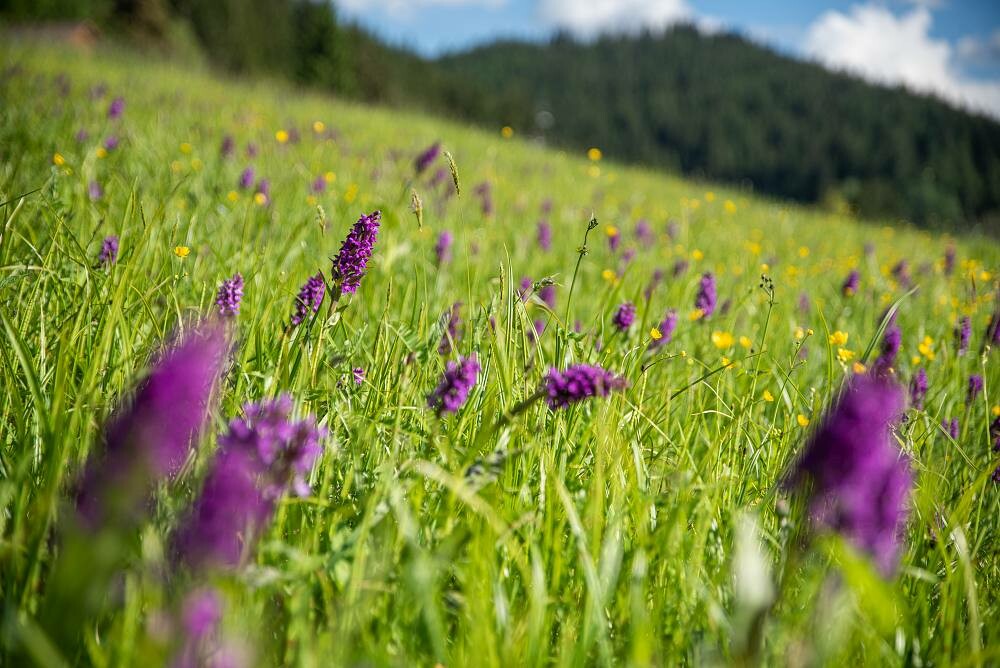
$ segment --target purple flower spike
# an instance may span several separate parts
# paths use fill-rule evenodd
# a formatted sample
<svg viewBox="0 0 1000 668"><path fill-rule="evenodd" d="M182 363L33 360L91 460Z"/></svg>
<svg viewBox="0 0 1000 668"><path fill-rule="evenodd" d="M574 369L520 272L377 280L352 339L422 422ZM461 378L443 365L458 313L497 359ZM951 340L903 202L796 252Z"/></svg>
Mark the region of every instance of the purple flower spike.
<svg viewBox="0 0 1000 668"><path fill-rule="evenodd" d="M88 188L88 196L91 201L95 201L99 200L103 197L104 193L103 189L99 182L95 180L89 183Z"/></svg>
<svg viewBox="0 0 1000 668"><path fill-rule="evenodd" d="M115 235L110 235L103 240L101 250L98 257L98 265L102 267L106 267L116 263L118 257L119 247L119 237Z"/></svg>
<svg viewBox="0 0 1000 668"><path fill-rule="evenodd" d="M799 312L803 315L808 315L811 310L811 301L808 294L804 292L799 294L798 303L798 308Z"/></svg>
<svg viewBox="0 0 1000 668"><path fill-rule="evenodd" d="M548 284L543 286L539 289L538 294L539 298L551 309L555 309L556 301L556 295L555 297L556 289L554 284Z"/></svg>
<svg viewBox="0 0 1000 668"><path fill-rule="evenodd" d="M1000 346L1000 307L999 305L991 318L987 328L985 340L992 345L996 346Z"/></svg>
<svg viewBox="0 0 1000 668"><path fill-rule="evenodd" d="M609 229L607 236L608 246L612 253L616 252L619 247L621 240L621 236L620 231L616 228L612 229Z"/></svg>
<svg viewBox="0 0 1000 668"><path fill-rule="evenodd" d="M968 378L968 386L966 400L966 404L972 404L984 388L984 380L982 375L974 374Z"/></svg>
<svg viewBox="0 0 1000 668"><path fill-rule="evenodd" d="M295 309L291 319L291 324L296 327L307 318L318 312L325 295L325 282L321 271L314 276L310 277L301 288L296 298Z"/></svg>
<svg viewBox="0 0 1000 668"><path fill-rule="evenodd" d="M240 306L243 294L244 280L241 274L237 273L231 278L223 281L220 286L217 293L216 305L221 316L226 317L234 317L239 314Z"/></svg>
<svg viewBox="0 0 1000 668"><path fill-rule="evenodd" d="M345 240L338 254L333 261L332 275L335 281L339 282L343 293L355 294L367 269L367 265L372 255L374 245L377 239L381 221L381 212L376 210L369 215L362 215L352 228Z"/></svg>
<svg viewBox="0 0 1000 668"><path fill-rule="evenodd" d="M471 389L476 383L480 368L476 356L472 355L457 362L449 361L440 383L428 397L428 406L435 410L439 416L444 412L453 413L457 412L465 402Z"/></svg>
<svg viewBox="0 0 1000 668"><path fill-rule="evenodd" d="M852 270L842 285L841 290L843 296L848 297L854 296L858 291L860 283L860 273L856 270Z"/></svg>
<svg viewBox="0 0 1000 668"><path fill-rule="evenodd" d="M890 325L885 331L883 338L880 355L872 366L872 374L878 377L886 377L891 373L896 361L901 344L902 336L900 328L895 325Z"/></svg>
<svg viewBox="0 0 1000 668"><path fill-rule="evenodd" d="M414 162L414 167L415 171L418 176L425 172L437 158L441 151L441 146L440 142L435 142L418 155Z"/></svg>
<svg viewBox="0 0 1000 668"><path fill-rule="evenodd" d="M906 260L901 260L892 268L892 274L901 287L905 288L909 288L912 283L911 277L909 271L909 266Z"/></svg>
<svg viewBox="0 0 1000 668"><path fill-rule="evenodd" d="M494 212L494 205L492 195L492 189L491 185L487 180L474 187L473 193L479 198L482 213L486 217L491 217Z"/></svg>
<svg viewBox="0 0 1000 668"><path fill-rule="evenodd" d="M120 529L139 523L148 510L147 502L156 484L175 475L186 459L208 416L215 387L220 378L228 347L224 328L207 326L189 334L176 342L155 362L149 374L139 385L131 401L122 405L109 420L103 433L103 447L88 459L76 495L76 507L85 525L92 530L115 523Z"/></svg>
<svg viewBox="0 0 1000 668"><path fill-rule="evenodd" d="M235 139L230 135L225 135L220 146L220 155L224 158L229 158L235 153Z"/></svg>
<svg viewBox="0 0 1000 668"><path fill-rule="evenodd" d="M547 252L551 249L552 239L552 232L551 227L548 221L543 219L544 220L539 221L537 227L537 241L541 250Z"/></svg>
<svg viewBox="0 0 1000 668"><path fill-rule="evenodd" d="M941 427L949 435L952 440L958 440L960 433L960 426L958 418L952 418L950 421L946 418L942 420Z"/></svg>
<svg viewBox="0 0 1000 668"><path fill-rule="evenodd" d="M447 355L451 353L453 348L453 344L458 342L461 336L461 327L462 323L461 316L462 302L456 302L449 310L447 314L447 319L446 330L441 339L438 349L439 354L443 355Z"/></svg>
<svg viewBox="0 0 1000 668"><path fill-rule="evenodd" d="M215 631L222 617L222 602L218 592L214 589L207 588L195 590L186 596L183 606L182 616L183 630L191 640L199 640L208 636Z"/></svg>
<svg viewBox="0 0 1000 668"><path fill-rule="evenodd" d="M253 167L249 166L244 169L240 176L238 183L239 189L246 190L252 187L255 181L255 175Z"/></svg>
<svg viewBox="0 0 1000 668"><path fill-rule="evenodd" d="M352 369L352 374L354 381L356 385L362 385L365 379L366 374L365 370L361 367L356 367Z"/></svg>
<svg viewBox="0 0 1000 668"><path fill-rule="evenodd" d="M624 332L630 328L634 321L636 313L636 306L630 302L625 302L619 306L612 319L612 323L619 331Z"/></svg>
<svg viewBox="0 0 1000 668"><path fill-rule="evenodd" d="M87 141L89 137L89 133L86 129L80 128L75 136L76 142L81 144Z"/></svg>
<svg viewBox="0 0 1000 668"><path fill-rule="evenodd" d="M526 301L531 295L534 283L530 277L525 276L520 279L518 295L522 302Z"/></svg>
<svg viewBox="0 0 1000 668"><path fill-rule="evenodd" d="M829 410L823 422L811 438L787 483L795 488L809 482L809 512L813 523L839 532L860 549L870 554L881 572L887 576L895 571L908 512L908 499L913 481L908 458L894 445L890 432L902 409L902 393L895 384L867 375L859 375L854 377L841 396Z"/></svg>
<svg viewBox="0 0 1000 668"><path fill-rule="evenodd" d="M606 397L613 391L624 389L627 385L625 379L609 371L597 366L580 364L571 366L562 372L552 367L543 380L546 401L550 408L554 409L567 407L591 397Z"/></svg>
<svg viewBox="0 0 1000 668"><path fill-rule="evenodd" d="M677 325L678 320L678 316L675 309L669 309L657 328L661 335L660 339L652 341L650 345L650 349L656 349L670 342Z"/></svg>
<svg viewBox="0 0 1000 668"><path fill-rule="evenodd" d="M922 368L918 368L911 381L910 388L910 403L913 408L920 410L924 409L924 402L928 389L928 381L926 371Z"/></svg>
<svg viewBox="0 0 1000 668"><path fill-rule="evenodd" d="M968 351L971 337L971 318L967 316L963 316L959 321L955 329L955 334L957 350L958 355L963 355Z"/></svg>
<svg viewBox="0 0 1000 668"><path fill-rule="evenodd" d="M325 178L321 175L315 178L312 184L311 189L312 193L317 195L325 192L327 185Z"/></svg>
<svg viewBox="0 0 1000 668"><path fill-rule="evenodd" d="M705 318L709 316L715 311L717 301L717 294L715 276L710 272L704 274L700 280L699 289L695 302L695 308L700 310Z"/></svg>
<svg viewBox="0 0 1000 668"><path fill-rule="evenodd" d="M104 140L103 146L106 151L110 153L116 149L119 145L119 140L117 136L111 135Z"/></svg>
<svg viewBox="0 0 1000 668"><path fill-rule="evenodd" d="M664 271L658 268L654 270L649 282L644 290L644 297L647 301L651 299L653 293L659 286L661 284L664 277Z"/></svg>
<svg viewBox="0 0 1000 668"><path fill-rule="evenodd" d="M276 400L244 405L244 417L231 420L226 434L219 438L219 446L201 492L172 541L176 560L193 569L232 568L243 562L271 519L277 501L289 492L306 497L310 491L305 479L322 450L321 443L326 434L310 415L299 421L291 419L293 405L289 396L283 395Z"/></svg>
<svg viewBox="0 0 1000 668"><path fill-rule="evenodd" d="M947 276L951 276L954 271L956 259L956 247L951 243L945 250L944 261L944 274Z"/></svg>
<svg viewBox="0 0 1000 668"><path fill-rule="evenodd" d="M644 219L641 219L637 221L635 228L635 233L637 238L642 244L647 245L651 244L654 240L652 229L648 221Z"/></svg>
<svg viewBox="0 0 1000 668"><path fill-rule="evenodd" d="M121 97L117 97L110 103L108 111L108 118L112 120L119 119L123 114L125 106L125 100Z"/></svg>
<svg viewBox="0 0 1000 668"><path fill-rule="evenodd" d="M451 251L453 242L453 235L448 231L443 231L438 235L434 249L437 265L441 266L451 261L452 255Z"/></svg>

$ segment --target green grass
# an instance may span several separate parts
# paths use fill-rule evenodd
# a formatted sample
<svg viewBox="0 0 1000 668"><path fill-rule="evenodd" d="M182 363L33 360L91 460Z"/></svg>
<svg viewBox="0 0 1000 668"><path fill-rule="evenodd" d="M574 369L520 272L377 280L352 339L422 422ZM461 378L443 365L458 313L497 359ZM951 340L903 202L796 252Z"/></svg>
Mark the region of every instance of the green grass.
<svg viewBox="0 0 1000 668"><path fill-rule="evenodd" d="M211 432L217 433L244 402L287 392L331 431L306 499L285 499L251 566L213 580L226 596L225 637L242 645L258 665L659 665L762 662L778 665L988 665L1000 661L998 494L988 428L1000 383L996 352L978 354L994 307L1000 247L990 238L957 238L958 268L945 277L941 259L949 240L903 226L884 226L575 155L406 113L370 108L269 83L231 82L120 52L88 55L22 46L0 49L2 64L20 66L0 79L0 594L4 609L3 658L19 643L44 648L44 631L30 622L44 597L65 496L108 414L133 385L164 337L212 310L217 283L239 270L247 280L236 349ZM842 329L857 360L878 338L881 313L898 298L904 348L896 373L905 384L920 364L931 379L926 411L912 411L896 435L913 459L917 479L900 571L886 582L841 539L804 532L800 501L781 490L781 478L814 424L851 370L826 339ZM195 495L216 443L210 434L175 484L159 489L155 513L108 608L67 662L85 665L153 665L169 660L170 644L157 629L189 585L161 578L166 538ZM358 215L378 208L385 218L370 271L336 326L284 332L298 286L328 263ZM545 370L575 362L598 363L625 374L631 386L623 393L556 413L539 403L497 429L497 418L534 392ZM437 353L442 315L456 300L465 303L460 354L477 353L484 368L465 408L440 420L425 405L446 361ZM755 549L735 550L737 526L754 517L760 532L749 534L774 582L778 600L762 619L759 655L752 651L756 608L738 594ZM438 138L455 157L463 192L446 201L425 175L411 184L424 201L422 229L409 209L413 156ZM703 322L689 321L699 275L714 270L728 311ZM516 296L520 277L554 277L558 301L554 313ZM272 202L261 207L245 192L230 200L241 170L250 163L272 183ZM647 351L649 332L670 306L681 313L675 338L656 356ZM612 335L610 315L626 299L640 305L629 336ZM495 479L466 479L468 466L496 451L507 451ZM974 319L972 353L956 356L952 327L963 313ZM544 254L534 240L542 204L552 200L553 248ZM101 239L121 235L121 260L110 270L94 268ZM606 244L605 226L617 225L636 258L625 266ZM437 268L432 247L443 229L455 233L454 261ZM907 259L920 290L908 294L889 275L897 260ZM985 373L987 390L971 407L963 405L967 376ZM490 180L497 212L484 218L472 189ZM862 271L862 291L846 300L839 286L852 266ZM649 219L657 242L640 245L632 231L637 218ZM325 193L309 199L312 179L328 171L337 175ZM227 132L237 138L238 158L222 160L218 146ZM127 99L121 122L105 119L111 95ZM938 426L945 416L961 419L961 436L954 442ZM642 292L657 267L668 275L647 303ZM122 146L101 159L96 148L114 131ZM599 221L581 261L578 251L592 213ZM925 336L934 340L934 359L913 360ZM539 316L549 323L536 346L527 334ZM712 332L732 333L734 344L721 351L712 343ZM280 145L274 133L295 127L302 141ZM687 273L672 279L669 268L680 258L691 262ZM774 303L759 285L762 272L774 279ZM337 132L336 141L313 133L314 120ZM100 181L105 197L89 201L89 181ZM94 101L87 91L102 81L109 95ZM353 366L367 370L361 387L349 381ZM796 306L803 291L813 302L809 315ZM251 162L242 153L251 140L261 151ZM71 90L63 94L54 77L65 72ZM665 235L668 219L678 223L675 241ZM739 365L715 373L725 356Z"/></svg>

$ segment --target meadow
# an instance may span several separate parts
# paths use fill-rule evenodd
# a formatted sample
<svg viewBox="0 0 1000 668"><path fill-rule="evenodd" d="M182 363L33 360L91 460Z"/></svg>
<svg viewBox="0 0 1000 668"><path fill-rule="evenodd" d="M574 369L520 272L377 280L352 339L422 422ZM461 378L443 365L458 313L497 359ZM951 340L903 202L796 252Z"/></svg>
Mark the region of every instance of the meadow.
<svg viewBox="0 0 1000 668"><path fill-rule="evenodd" d="M690 181L609 162L597 147L577 155L537 145L513 127L482 131L413 114L348 103L270 81L239 81L129 53L7 44L0 53L0 665L471 665L988 665L1000 662L999 483L1000 372L995 341L1000 243L989 237L952 237L758 197L746 189ZM854 414L840 440L891 451L895 502L877 546L858 539L865 531L815 512L815 488L798 479L801 453L834 425L842 390L877 384L884 420ZM263 463L239 459L250 441L290 448ZM237 492L225 486L225 474L250 469ZM926 373L926 393L911 390Z"/></svg>

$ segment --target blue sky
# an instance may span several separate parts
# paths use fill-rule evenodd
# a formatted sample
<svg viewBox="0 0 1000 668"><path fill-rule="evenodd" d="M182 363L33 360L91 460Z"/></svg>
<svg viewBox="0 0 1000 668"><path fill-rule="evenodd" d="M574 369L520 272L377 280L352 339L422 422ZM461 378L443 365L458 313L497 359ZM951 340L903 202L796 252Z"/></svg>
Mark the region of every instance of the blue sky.
<svg viewBox="0 0 1000 668"><path fill-rule="evenodd" d="M846 69L876 81L905 84L914 89L933 92L956 103L1000 117L1000 0L859 0L854 2L793 0L754 2L730 0L335 0L343 17L355 20L391 42L433 55L501 38L543 39L559 28L587 38L603 32L630 32L644 27L661 28L680 21L696 23L705 30L732 30L755 38L784 52L816 60L836 69Z"/></svg>

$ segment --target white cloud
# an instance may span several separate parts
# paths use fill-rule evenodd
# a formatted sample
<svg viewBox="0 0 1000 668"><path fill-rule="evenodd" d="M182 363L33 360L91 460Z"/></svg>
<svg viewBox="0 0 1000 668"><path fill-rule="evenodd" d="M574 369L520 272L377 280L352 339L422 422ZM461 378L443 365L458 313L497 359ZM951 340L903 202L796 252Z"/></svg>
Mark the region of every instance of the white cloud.
<svg viewBox="0 0 1000 668"><path fill-rule="evenodd" d="M829 11L821 15L808 29L804 46L806 54L833 68L851 71L876 82L905 85L915 90L933 93L960 105L1000 117L1000 81L979 81L966 78L955 68L953 47L946 41L932 38L929 33L933 18L929 10L922 6L898 17L884 6L870 4L853 6L848 13Z"/></svg>
<svg viewBox="0 0 1000 668"><path fill-rule="evenodd" d="M658 30L682 21L692 21L695 15L685 0L540 0L539 11L541 18L548 23L568 30L581 37L590 37L609 32L636 32L644 28Z"/></svg>
<svg viewBox="0 0 1000 668"><path fill-rule="evenodd" d="M972 36L966 36L960 39L957 44L957 55L963 60L975 63L993 63L1000 62L1000 29L996 29L992 34L985 38L979 38Z"/></svg>

